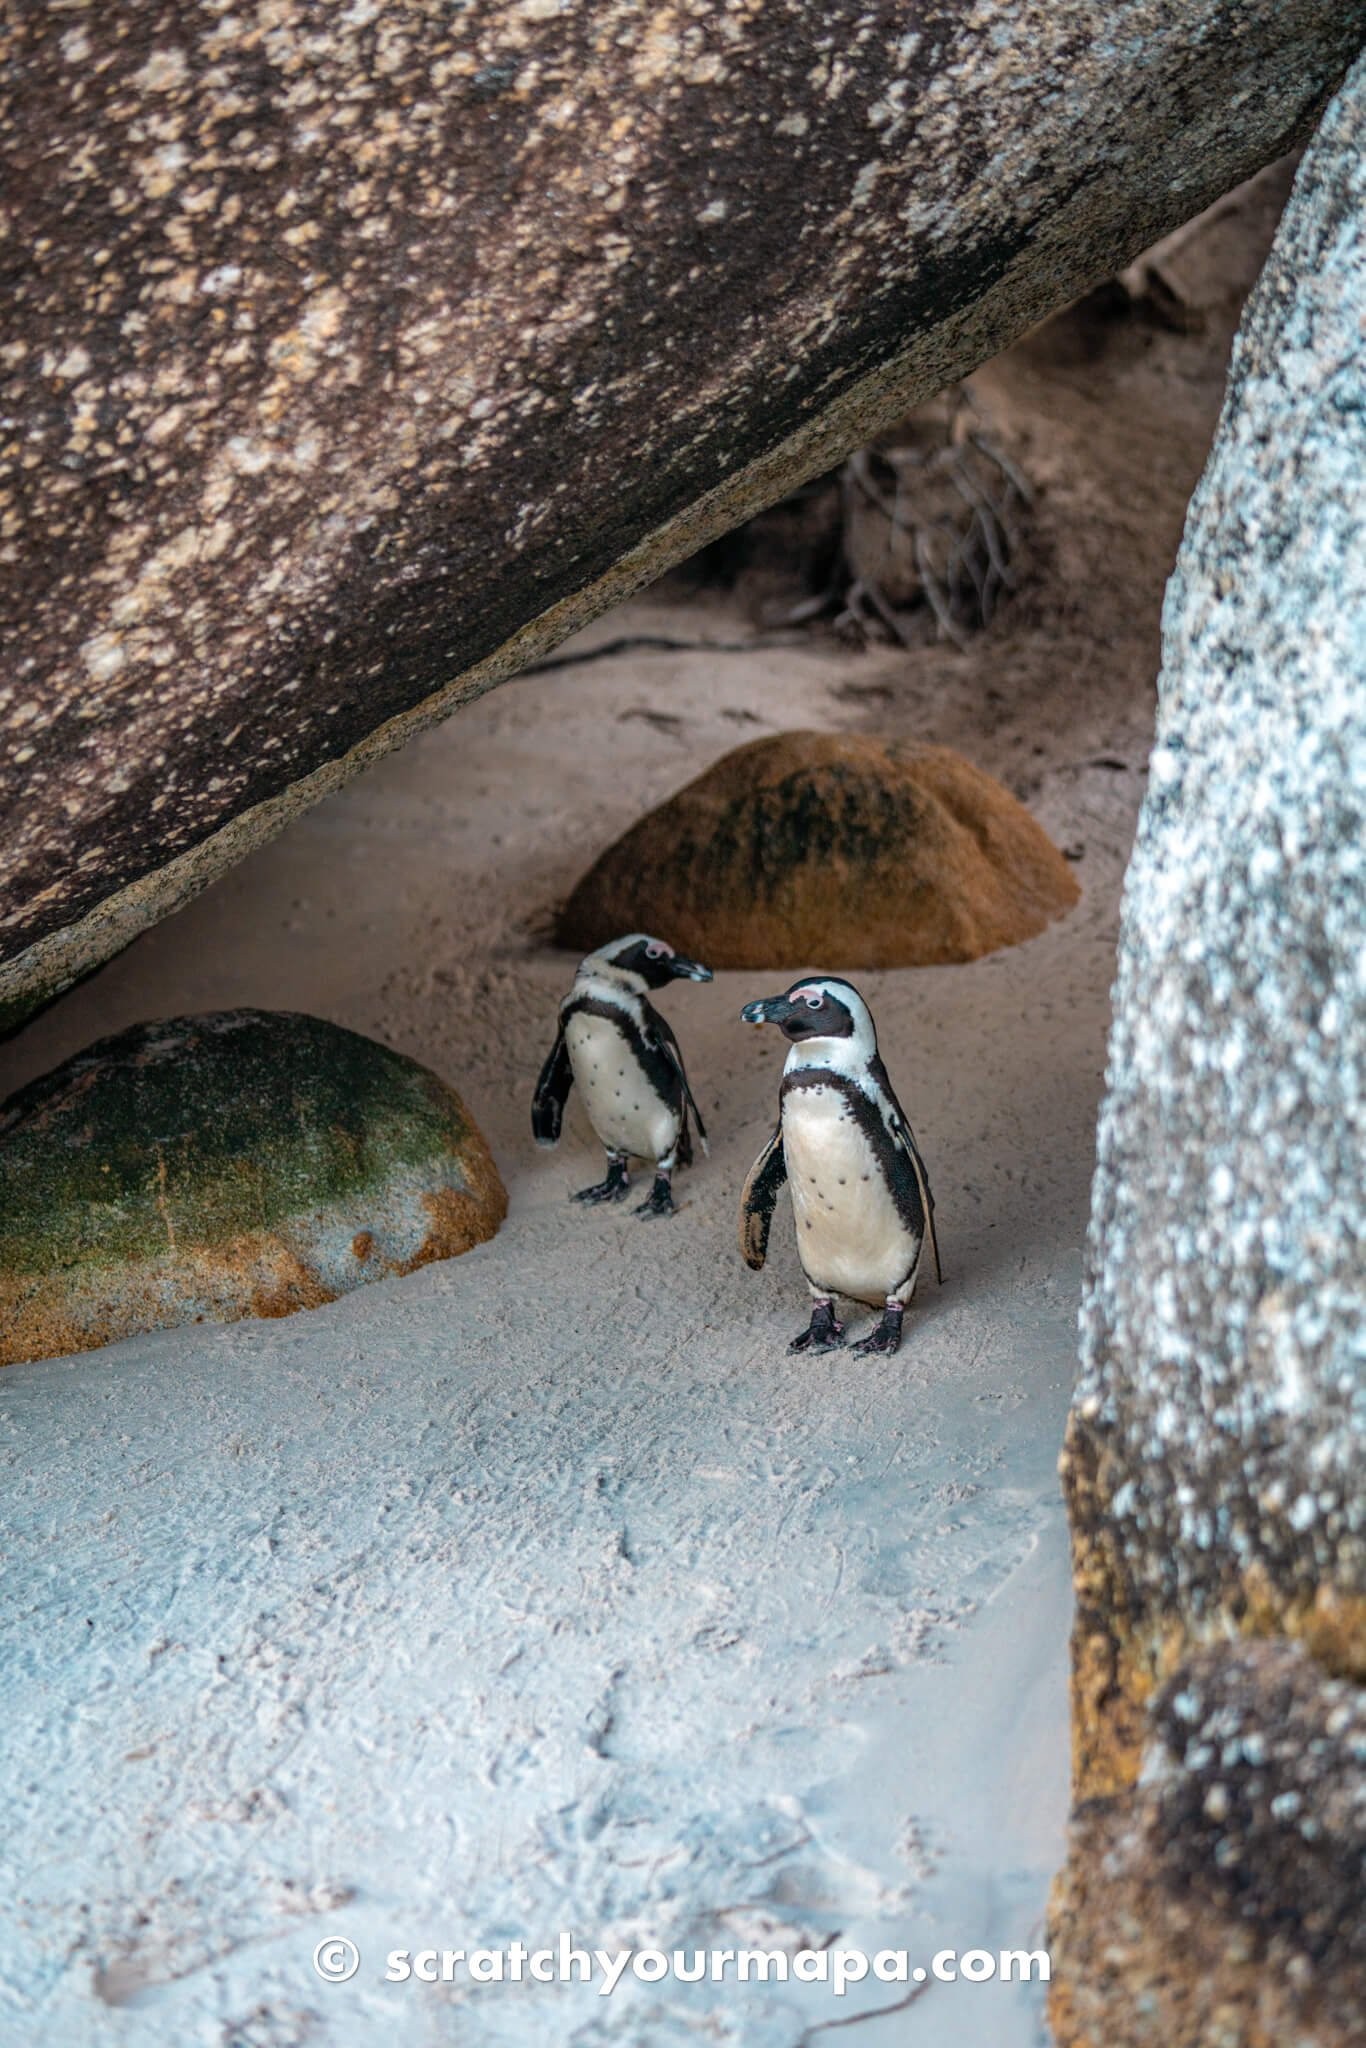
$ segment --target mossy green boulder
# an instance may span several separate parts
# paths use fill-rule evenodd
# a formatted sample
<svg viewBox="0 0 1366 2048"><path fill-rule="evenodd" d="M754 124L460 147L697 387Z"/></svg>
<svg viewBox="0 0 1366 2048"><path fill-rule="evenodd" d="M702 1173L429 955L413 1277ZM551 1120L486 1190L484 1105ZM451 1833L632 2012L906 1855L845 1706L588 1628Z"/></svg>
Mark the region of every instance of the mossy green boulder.
<svg viewBox="0 0 1366 2048"><path fill-rule="evenodd" d="M0 1364L88 1349L145 1330L196 1321L284 1315L328 1301L357 1286L458 1254L493 1236L506 1213L506 1195L489 1149L456 1092L428 1069L359 1034L308 1015L241 1010L140 1025L100 1042L13 1094L0 1109Z"/></svg>

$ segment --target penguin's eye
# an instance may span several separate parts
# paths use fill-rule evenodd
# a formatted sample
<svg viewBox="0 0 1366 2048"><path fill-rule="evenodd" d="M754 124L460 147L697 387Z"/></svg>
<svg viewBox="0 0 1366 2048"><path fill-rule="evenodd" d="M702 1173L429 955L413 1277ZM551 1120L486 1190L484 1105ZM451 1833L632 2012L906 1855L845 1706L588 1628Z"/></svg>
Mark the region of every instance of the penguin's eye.
<svg viewBox="0 0 1366 2048"><path fill-rule="evenodd" d="M655 942L650 942L646 947L647 958L658 959L663 958L666 950L662 944Z"/></svg>
<svg viewBox="0 0 1366 2048"><path fill-rule="evenodd" d="M809 1010L818 1011L823 1007L823 997L815 994L808 994L804 1000Z"/></svg>

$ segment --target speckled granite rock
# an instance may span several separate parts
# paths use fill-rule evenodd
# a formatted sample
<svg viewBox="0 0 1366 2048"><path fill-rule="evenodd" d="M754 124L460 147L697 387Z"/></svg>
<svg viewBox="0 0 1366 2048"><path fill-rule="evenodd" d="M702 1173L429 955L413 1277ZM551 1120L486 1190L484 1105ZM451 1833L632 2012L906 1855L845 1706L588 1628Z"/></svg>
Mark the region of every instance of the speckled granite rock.
<svg viewBox="0 0 1366 2048"><path fill-rule="evenodd" d="M1366 1680L1366 774L1366 63L1333 103L1306 158L1235 349L1227 403L1168 594L1157 745L1127 889L1082 1326L1083 1365L1063 1468L1072 1513L1078 1610L1074 1642L1075 1791L1083 1804L1056 1929L1060 2013L1090 2016L1058 2027L1064 2041L1122 2043L1161 2039L1119 2021L1148 1990L1152 1950L1131 1949L1100 1998L1106 1885L1097 1880L1098 1845L1131 1827L1139 1766L1154 1755L1153 1689L1201 1639L1290 1636L1313 1658L1303 1685ZM1278 1918L1307 1904L1298 1879L1278 1909L1250 1877L1246 1912L1228 1908L1219 1847L1186 1831L1189 1856L1204 1871L1202 1915L1227 1914L1268 1970ZM1225 2017L1182 2043L1258 2041L1247 1971L1217 1978L1207 1994ZM1361 1796L1366 1753L1342 1749L1343 1795ZM1305 1788L1306 1820L1330 1831L1322 1784ZM1301 2026L1296 2042L1345 2040L1326 2023ZM1155 1808L1157 1850L1176 1818Z"/></svg>
<svg viewBox="0 0 1366 2048"><path fill-rule="evenodd" d="M517 667L605 605L858 444L1286 148L1366 37L1364 0L949 1L928 16L848 1L743 0L721 9L673 5L287 0L226 14L216 0L146 0L136 7L18 9L8 49L10 96L1 120L13 260L6 274L0 551L9 666L1 683L0 1014L17 1015L93 966L366 760Z"/></svg>
<svg viewBox="0 0 1366 2048"><path fill-rule="evenodd" d="M0 1365L91 1348L136 1332L193 1321L283 1315L327 1301L355 1287L462 1252L494 1235L506 1212L506 1196L488 1148L455 1092L431 1072L381 1045L328 1022L297 1014L242 1010L139 1026L95 1045L0 1105Z"/></svg>
<svg viewBox="0 0 1366 2048"><path fill-rule="evenodd" d="M1080 897L1071 869L1043 830L1005 787L951 749L851 735L793 732L762 739L733 750L643 818L607 850L573 890L556 930L558 943L584 953L643 920L669 932L674 944L720 967L857 969L963 962L1034 936Z"/></svg>
<svg viewBox="0 0 1366 2048"><path fill-rule="evenodd" d="M1258 1642L1195 1651L1152 1702L1150 1743L1140 1784L1130 1799L1095 1801L1074 1823L1074 1854L1054 1896L1054 1918L1067 1932L1055 1953L1054 2029L1059 2042L1105 2043L1105 2048L1296 2048L1360 2048L1366 2026L1366 1699L1356 1683L1328 1678L1301 1644Z"/></svg>

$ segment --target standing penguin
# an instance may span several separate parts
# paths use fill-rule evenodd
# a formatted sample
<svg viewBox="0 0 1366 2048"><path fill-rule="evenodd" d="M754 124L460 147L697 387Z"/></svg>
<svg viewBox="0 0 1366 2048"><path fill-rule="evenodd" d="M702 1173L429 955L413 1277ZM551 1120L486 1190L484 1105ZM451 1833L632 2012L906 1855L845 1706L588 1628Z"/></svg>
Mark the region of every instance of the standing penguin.
<svg viewBox="0 0 1366 2048"><path fill-rule="evenodd" d="M688 1083L679 1046L670 1025L649 1003L646 993L676 978L711 981L711 969L681 956L662 940L634 933L602 947L579 963L572 989L560 1006L557 1038L539 1078L532 1104L532 1129L538 1143L552 1147L559 1139L565 1102L575 1081L580 1085L588 1117L607 1151L608 1169L605 1181L579 1191L572 1199L594 1203L621 1200L628 1192L628 1159L633 1155L654 1162L655 1175L650 1197L634 1212L651 1218L674 1214L670 1177L675 1164L691 1164L690 1112L704 1152L708 1149L704 1125Z"/></svg>
<svg viewBox="0 0 1366 2048"><path fill-rule="evenodd" d="M791 1042L780 1091L779 1124L748 1176L741 1199L740 1244L745 1263L757 1270L764 1265L773 1210L785 1179L790 1185L800 1259L814 1300L810 1324L789 1350L829 1349L841 1341L844 1326L834 1318L835 1294L883 1307L882 1321L856 1351L894 1353L900 1345L904 1307L913 1294L926 1239L934 1252L936 1275L941 1281L933 1202L923 1161L878 1052L875 1026L867 1005L849 982L824 975L798 982L783 995L751 1003L740 1013L747 1023L776 1023Z"/></svg>

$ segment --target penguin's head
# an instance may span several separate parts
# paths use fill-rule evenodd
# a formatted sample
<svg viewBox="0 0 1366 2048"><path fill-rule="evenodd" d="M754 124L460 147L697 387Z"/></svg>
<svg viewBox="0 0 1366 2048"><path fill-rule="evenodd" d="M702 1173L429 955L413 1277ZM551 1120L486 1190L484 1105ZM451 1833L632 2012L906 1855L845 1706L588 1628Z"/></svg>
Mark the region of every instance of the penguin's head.
<svg viewBox="0 0 1366 2048"><path fill-rule="evenodd" d="M837 977L812 975L792 985L784 994L751 1002L741 1010L742 1020L758 1025L775 1023L793 1043L817 1040L852 1041L850 1048L866 1055L876 1051L876 1033L871 1013L860 994L849 982Z"/></svg>
<svg viewBox="0 0 1366 2048"><path fill-rule="evenodd" d="M664 941L647 934L638 933L617 939L598 949L581 963L579 974L605 968L616 974L631 977L645 989L658 989L677 977L703 982L713 979L710 968L679 954Z"/></svg>

